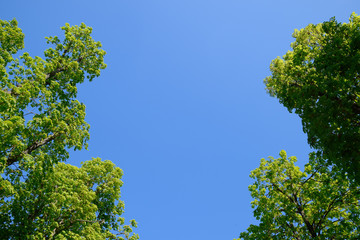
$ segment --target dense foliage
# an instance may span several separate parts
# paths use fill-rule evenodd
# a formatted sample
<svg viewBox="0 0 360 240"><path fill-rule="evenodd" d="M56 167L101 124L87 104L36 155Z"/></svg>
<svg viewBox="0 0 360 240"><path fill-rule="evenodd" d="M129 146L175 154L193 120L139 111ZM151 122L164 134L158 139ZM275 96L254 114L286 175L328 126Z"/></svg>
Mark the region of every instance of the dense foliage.
<svg viewBox="0 0 360 240"><path fill-rule="evenodd" d="M45 58L32 57L26 52L20 55L18 59L14 57L24 46L24 35L15 20L5 21L0 20L0 175L0 229L1 239L111 239L119 238L138 239L137 235L131 235L131 226L124 225L124 221L120 216L123 210L123 203L119 201L122 171L109 161L103 161L96 159L83 163L81 168L62 163L69 157L68 149L79 150L87 146L89 125L85 121L85 105L77 100L77 85L83 83L85 79L91 80L100 75L100 70L106 67L103 61L105 51L101 49L101 43L93 40L91 36L92 29L84 24L77 26L66 25L61 29L66 33L63 41L56 37L48 37L47 42L53 46L44 52ZM136 222L131 220L132 226L136 226Z"/></svg>
<svg viewBox="0 0 360 240"><path fill-rule="evenodd" d="M251 205L254 209L254 215L259 222L259 225L252 225L244 232L240 234L240 238L245 239L276 239L280 240L287 239L296 239L300 240L311 239L358 239L360 234L359 230L360 222L360 208L359 204L360 192L360 188L351 186L350 181L335 172L339 169L330 169L324 166L323 160L313 153L310 156L309 163L305 166L305 170L302 172L299 167L295 166L296 158L292 157L287 158L286 151L280 151L280 158L276 159L270 157L269 160L262 159L259 168L253 170L250 176L255 180L255 184L248 186L254 200Z"/></svg>
<svg viewBox="0 0 360 240"><path fill-rule="evenodd" d="M282 58L278 58L272 61L271 66L272 75L265 79L265 84L270 95L277 97L284 106L290 111L294 111L301 117L304 131L308 136L308 141L311 147L320 150L329 164L336 164L343 173L348 173L351 179L355 179L360 183L360 80L360 17L352 13L349 23L338 23L334 18L329 21L315 25L311 24L300 31L296 30L293 35L296 41L291 44L292 50L287 52Z"/></svg>
<svg viewBox="0 0 360 240"><path fill-rule="evenodd" d="M349 23L340 24L333 18L329 21L315 25L311 24L300 30L295 30L293 36L296 40L291 44L292 50L287 52L283 57L273 60L270 67L272 75L265 79L266 88L270 95L277 97L282 104L291 112L295 112L301 117L304 131L308 136L308 143L318 152L310 154L309 163L305 165L305 170L301 171L299 167L295 166L296 157L287 158L285 151L281 151L279 159L261 160L260 167L252 171L251 176L256 182L249 187L253 200L254 215L259 222L259 225L252 225L244 232L239 235L243 239L359 239L360 213L360 173L360 29L360 17L353 13L350 18Z"/></svg>

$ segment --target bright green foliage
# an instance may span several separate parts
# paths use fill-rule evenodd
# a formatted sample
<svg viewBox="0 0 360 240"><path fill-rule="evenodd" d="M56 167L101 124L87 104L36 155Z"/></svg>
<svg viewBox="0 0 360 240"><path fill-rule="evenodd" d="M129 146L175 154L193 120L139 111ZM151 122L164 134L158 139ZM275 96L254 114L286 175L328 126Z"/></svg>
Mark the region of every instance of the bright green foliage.
<svg viewBox="0 0 360 240"><path fill-rule="evenodd" d="M46 154L49 162L62 161L68 158L68 154L65 148L82 149L89 138L88 125L84 120L85 116L85 105L76 100L77 90L77 84L83 82L85 77L91 80L100 74L100 69L107 67L103 62L104 51L100 49L101 44L93 40L90 35L92 30L84 25L71 27L67 25L62 28L65 32L65 39L61 42L58 37L48 37L48 42L56 46L44 51L45 61L39 57L31 58L27 52L20 56L21 61L10 56L23 47L23 36L14 19L11 23L2 22L2 29L1 48L3 52L1 60L0 83L1 88L0 95L0 114L1 118L0 129L2 140L0 144L0 172L7 167L17 164L26 170L33 165L34 157Z"/></svg>
<svg viewBox="0 0 360 240"><path fill-rule="evenodd" d="M117 217L122 214L124 205L123 202L119 201L122 172L120 168L115 167L111 161L102 161L98 157L82 164L81 168L62 163L57 164L53 171L44 176L42 166L37 166L34 170L30 171L27 181L20 185L16 186L16 195L11 205L7 216L11 216L13 218L5 220L11 224L0 225L0 231L6 239L26 239L25 236L30 239L116 239L117 235L129 237L131 230L131 226L122 226L124 219ZM130 239L137 239L137 235L133 235ZM132 225L136 225L135 221Z"/></svg>
<svg viewBox="0 0 360 240"><path fill-rule="evenodd" d="M347 172L351 179L355 179L360 183L360 77L360 17L352 13L349 23L340 24L333 19L327 22L315 25L311 24L299 31L295 30L293 36L296 40L291 45L293 50L286 53L282 58L278 58L272 61L271 66L272 75L264 79L269 95L276 96L289 111L294 111L301 117L304 131L308 136L310 146L321 151L330 164L334 163L341 168L343 173Z"/></svg>
<svg viewBox="0 0 360 240"><path fill-rule="evenodd" d="M63 41L56 37L48 37L46 41L53 46L44 52L45 59L38 57L32 58L26 51L17 59L12 56L24 47L24 35L18 27L16 20L8 21L0 21L0 186L0 239L115 239L114 233L119 233L118 238L137 239L138 235L131 235L131 226L124 226L124 220L119 217L123 210L123 202L119 202L122 171L109 161L102 162L99 158L85 163L79 168L61 163L68 158L68 149L79 150L87 146L89 125L85 121L85 105L77 100L77 84L83 83L86 78L91 81L100 74L100 70L106 67L103 61L105 51L101 49L101 43L93 40L91 36L92 29L84 24L77 26L66 25L61 29L66 33ZM132 226L136 226L136 222L132 222Z"/></svg>
<svg viewBox="0 0 360 240"><path fill-rule="evenodd" d="M270 157L269 160L262 159L259 168L252 171L250 177L255 179L255 184L248 186L254 200L251 205L254 209L254 215L259 222L259 225L250 225L246 232L240 234L240 239L276 239L280 240L287 239L296 239L300 240L313 239L359 239L360 229L360 208L359 204L360 188L351 186L349 181L335 172L339 169L330 169L323 166L323 160L312 153L309 162L305 167L304 173L295 165L296 157L291 157L287 158L285 151L280 151L280 158L276 159Z"/></svg>

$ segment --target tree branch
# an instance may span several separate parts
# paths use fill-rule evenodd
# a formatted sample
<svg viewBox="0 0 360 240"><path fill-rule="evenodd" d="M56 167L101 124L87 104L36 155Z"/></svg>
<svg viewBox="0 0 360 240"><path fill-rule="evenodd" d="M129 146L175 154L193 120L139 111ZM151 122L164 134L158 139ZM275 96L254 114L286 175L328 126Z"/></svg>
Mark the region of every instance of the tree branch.
<svg viewBox="0 0 360 240"><path fill-rule="evenodd" d="M328 206L327 210L326 210L316 226L315 229L319 228L320 227L322 223L333 208L335 203L337 203L340 199L345 197L350 191L350 189L348 190L342 195L340 195L336 197L332 200Z"/></svg>
<svg viewBox="0 0 360 240"><path fill-rule="evenodd" d="M291 222L290 224L286 222L285 221L286 224L290 229L293 233L294 234L293 238L294 236L297 240L301 240L299 236L298 235L298 234L295 229L293 224Z"/></svg>
<svg viewBox="0 0 360 240"><path fill-rule="evenodd" d="M22 152L18 154L13 156L9 156L6 162L6 167L7 167L20 160L20 158L27 154L29 154L35 150L48 143L52 141L61 134L57 133L55 133L40 141L36 141L29 146Z"/></svg>
<svg viewBox="0 0 360 240"><path fill-rule="evenodd" d="M296 206L297 206L297 211L301 216L304 222L312 237L315 238L317 237L317 235L313 226L307 218L306 216L303 208L299 203L297 199L298 198L294 198Z"/></svg>
<svg viewBox="0 0 360 240"><path fill-rule="evenodd" d="M306 218L304 210L300 203L298 201L296 193L295 194L294 192L292 197L287 195L286 193L279 188L276 184L272 183L271 183L274 188L276 188L276 190L280 192L285 196L293 203L294 203L297 210L297 213L299 213L303 220L312 237L314 237L314 239L317 235L316 232L315 232L313 227L310 223L308 219Z"/></svg>
<svg viewBox="0 0 360 240"><path fill-rule="evenodd" d="M289 196L276 185L277 184L272 183L271 184L275 189L281 193L291 201L289 202L293 202L294 204L294 200L290 197L292 196Z"/></svg>
<svg viewBox="0 0 360 240"><path fill-rule="evenodd" d="M46 81L52 78L58 73L64 71L65 69L64 67L60 67L58 68L46 75ZM48 81L47 84L49 84Z"/></svg>

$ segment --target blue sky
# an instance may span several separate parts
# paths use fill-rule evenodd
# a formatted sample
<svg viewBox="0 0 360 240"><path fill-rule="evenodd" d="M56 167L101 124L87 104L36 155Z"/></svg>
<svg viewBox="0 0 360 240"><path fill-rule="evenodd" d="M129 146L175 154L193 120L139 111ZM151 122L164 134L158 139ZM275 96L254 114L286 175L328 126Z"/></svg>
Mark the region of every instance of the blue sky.
<svg viewBox="0 0 360 240"><path fill-rule="evenodd" d="M253 182L249 177L250 171L258 167L260 158L277 155L283 149L299 158L299 165L303 166L310 151L298 116L290 113L264 90L263 79L270 74L269 67L271 60L285 53L293 40L291 36L295 28L300 29L311 23L320 23L334 16L340 21L347 21L352 12L360 13L360 2L353 0L336 1L328 0L279 1L201 0L175 0L61 1L3 1L0 11L1 19L8 20L16 18L25 35L25 50L31 54L41 56L46 47L44 36L63 36L60 27L67 23L77 25L83 22L93 28L93 39L101 41L107 53L105 60L108 66L97 79L90 83L84 83L79 88L79 98L87 107L87 120L91 127L91 138L88 151L73 152L68 162L76 165L95 156L111 160L124 171L122 198L126 203L126 220L135 218L140 225L136 231L143 240L192 240L199 239L214 240L235 238L252 223L256 223L250 205L251 200L247 187Z"/></svg>

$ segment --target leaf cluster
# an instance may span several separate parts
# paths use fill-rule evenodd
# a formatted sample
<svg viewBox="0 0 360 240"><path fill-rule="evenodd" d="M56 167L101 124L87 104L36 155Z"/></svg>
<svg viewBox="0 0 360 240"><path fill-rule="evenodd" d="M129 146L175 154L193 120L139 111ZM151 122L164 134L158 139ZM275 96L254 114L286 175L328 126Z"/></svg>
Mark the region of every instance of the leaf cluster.
<svg viewBox="0 0 360 240"><path fill-rule="evenodd" d="M323 159L314 153L309 154L309 163L305 165L305 170L301 171L299 167L295 166L296 157L289 157L288 159L285 151L280 151L280 158L275 159L270 156L268 160L261 159L260 167L252 171L250 177L255 179L255 183L249 186L250 193L254 199L251 204L254 209L254 216L260 221L260 225L250 225L246 232L240 233L240 238L245 239L331 239L358 239L359 233L360 217L360 207L359 203L360 193L360 188L352 186L349 180L336 173L336 169L330 169L324 166Z"/></svg>
<svg viewBox="0 0 360 240"><path fill-rule="evenodd" d="M265 79L266 88L270 95L277 97L282 104L291 112L293 111L301 117L304 131L308 136L308 142L310 146L320 151L328 161L328 164L336 164L343 173L348 173L350 178L360 182L360 134L360 87L359 83L360 71L360 17L354 13L350 16L349 23L339 23L333 18L329 21L315 25L311 24L300 30L295 30L293 36L296 40L291 45L293 51L288 51L283 57L273 60L270 67L272 75Z"/></svg>

